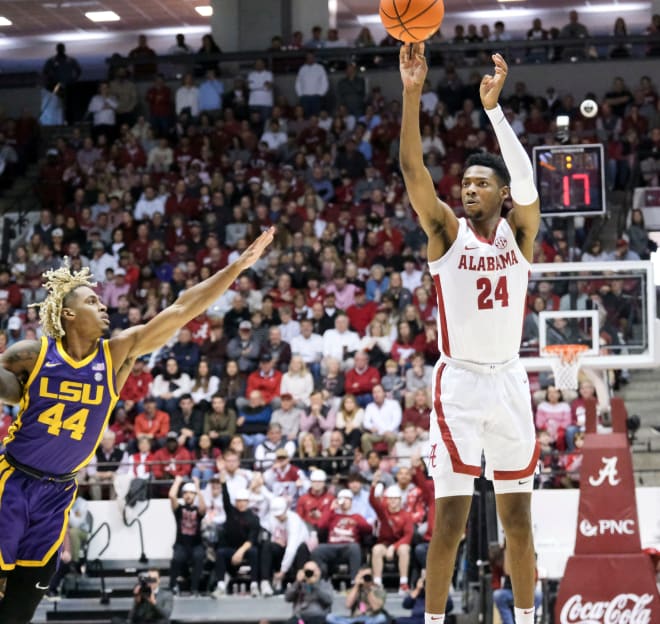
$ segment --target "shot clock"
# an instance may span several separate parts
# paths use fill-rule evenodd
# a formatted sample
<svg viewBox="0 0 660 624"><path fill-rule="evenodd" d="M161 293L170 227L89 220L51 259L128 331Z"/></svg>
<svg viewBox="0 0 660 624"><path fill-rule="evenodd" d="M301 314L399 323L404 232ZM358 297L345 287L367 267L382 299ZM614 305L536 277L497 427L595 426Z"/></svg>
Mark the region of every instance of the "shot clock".
<svg viewBox="0 0 660 624"><path fill-rule="evenodd" d="M605 213L605 183L604 152L602 144L589 144L585 145L570 145L538 146L533 148L533 160L536 182L540 199L542 217L594 216Z"/></svg>

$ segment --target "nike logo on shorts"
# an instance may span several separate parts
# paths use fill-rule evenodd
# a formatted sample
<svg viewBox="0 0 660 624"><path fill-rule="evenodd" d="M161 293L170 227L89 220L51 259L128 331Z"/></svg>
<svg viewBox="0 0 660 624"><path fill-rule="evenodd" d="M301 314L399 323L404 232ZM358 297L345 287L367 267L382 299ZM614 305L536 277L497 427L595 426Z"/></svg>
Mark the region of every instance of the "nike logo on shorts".
<svg viewBox="0 0 660 624"><path fill-rule="evenodd" d="M522 485L527 483L530 481L528 480L520 480L519 479L518 484Z"/></svg>
<svg viewBox="0 0 660 624"><path fill-rule="evenodd" d="M49 587L48 585L44 586L41 586L40 582L37 582L35 586L38 589L44 591L49 589Z"/></svg>

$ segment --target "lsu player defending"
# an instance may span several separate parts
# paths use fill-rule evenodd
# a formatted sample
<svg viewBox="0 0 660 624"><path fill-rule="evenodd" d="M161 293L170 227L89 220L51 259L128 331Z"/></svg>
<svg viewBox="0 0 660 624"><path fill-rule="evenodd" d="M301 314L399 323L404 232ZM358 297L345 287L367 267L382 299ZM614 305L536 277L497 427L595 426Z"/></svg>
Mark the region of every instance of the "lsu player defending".
<svg viewBox="0 0 660 624"><path fill-rule="evenodd" d="M437 198L432 180L424 165L419 125L420 98L427 73L423 44L414 44L411 52L407 45L401 48L400 69L403 85L403 113L400 147L400 162L407 191L428 239L429 267L437 289L441 357L434 370L433 397L428 468L435 485L435 522L427 560L426 624L442 624L457 548L467 522L476 477L480 476L482 449L486 459L486 477L493 481L498 512L508 543L517 624L533 624L534 618L535 563L530 506L534 472L538 456L526 373L518 358L533 243L540 223L539 201L530 160L497 103L509 69L501 55L493 55L494 75L485 75L480 85L480 98L498 139L503 159L490 153L471 156L467 161L462 180L462 202L467 217L458 219L448 205ZM510 193L514 207L505 220L501 216L502 204Z"/></svg>
<svg viewBox="0 0 660 624"><path fill-rule="evenodd" d="M71 274L67 265L44 274L47 296L40 306L40 317L45 336L39 341L22 341L9 348L0 358L0 399L20 406L20 411L4 442L6 451L0 457L0 623L5 624L28 624L57 567L59 552L67 527L69 513L77 492L76 475L93 457L123 385L136 358L161 348L178 329L205 310L232 285L242 271L253 265L273 239L274 231L272 227L254 241L237 260L223 270L187 290L171 305L146 324L128 329L107 340L101 337L110 327L106 308L93 289L88 268Z"/></svg>

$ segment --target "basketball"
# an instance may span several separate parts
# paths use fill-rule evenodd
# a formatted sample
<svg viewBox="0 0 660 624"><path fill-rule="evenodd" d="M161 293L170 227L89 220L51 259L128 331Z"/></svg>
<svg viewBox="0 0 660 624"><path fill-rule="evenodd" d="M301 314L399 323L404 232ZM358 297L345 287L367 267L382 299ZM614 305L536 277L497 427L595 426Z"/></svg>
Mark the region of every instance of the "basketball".
<svg viewBox="0 0 660 624"><path fill-rule="evenodd" d="M440 28L444 15L444 7L443 0L380 0L380 18L386 30L394 38L407 43L421 43L430 37Z"/></svg>

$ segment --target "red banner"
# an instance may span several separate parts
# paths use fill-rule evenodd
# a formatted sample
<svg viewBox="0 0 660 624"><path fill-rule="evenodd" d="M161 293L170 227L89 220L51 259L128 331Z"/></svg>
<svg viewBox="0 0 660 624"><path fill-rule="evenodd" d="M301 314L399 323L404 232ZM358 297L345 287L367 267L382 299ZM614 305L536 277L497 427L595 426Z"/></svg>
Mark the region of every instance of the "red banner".
<svg viewBox="0 0 660 624"><path fill-rule="evenodd" d="M621 399L612 399L613 434L595 434L596 410L595 401L587 406L587 432L583 449L575 555L569 558L556 603L556 621L561 624L660 624L660 599L655 580L655 571L649 556L641 552L632 460L625 427L626 415Z"/></svg>

